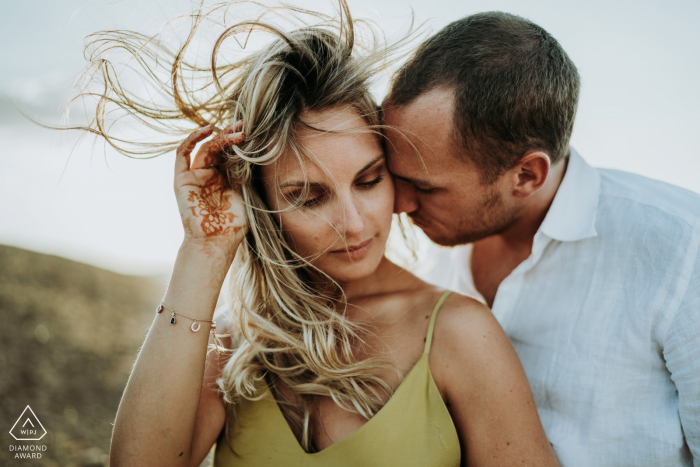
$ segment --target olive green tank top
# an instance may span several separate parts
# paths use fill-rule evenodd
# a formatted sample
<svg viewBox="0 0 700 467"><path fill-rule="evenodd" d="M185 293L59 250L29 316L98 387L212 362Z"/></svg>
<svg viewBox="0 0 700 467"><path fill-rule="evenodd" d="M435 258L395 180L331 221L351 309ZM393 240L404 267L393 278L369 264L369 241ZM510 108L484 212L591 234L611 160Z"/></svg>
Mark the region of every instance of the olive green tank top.
<svg viewBox="0 0 700 467"><path fill-rule="evenodd" d="M271 395L258 401L252 401L242 398L238 408L236 421L232 427L232 444L236 454L231 452L222 431L216 444L213 467L255 467L282 466L286 467L405 466L456 467L460 464L461 451L457 432L449 412L432 377L428 362L428 358L437 311L451 291L446 291L437 302L430 319L424 351L415 365L406 375L387 403L370 419L352 434L318 452L308 453L301 447L277 404Z"/></svg>

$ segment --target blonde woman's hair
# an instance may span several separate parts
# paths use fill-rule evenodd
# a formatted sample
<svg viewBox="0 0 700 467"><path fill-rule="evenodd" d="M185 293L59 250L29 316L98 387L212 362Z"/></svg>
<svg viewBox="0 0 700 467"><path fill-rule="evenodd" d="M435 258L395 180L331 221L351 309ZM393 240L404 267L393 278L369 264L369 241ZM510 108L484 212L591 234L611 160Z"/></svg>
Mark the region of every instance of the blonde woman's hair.
<svg viewBox="0 0 700 467"><path fill-rule="evenodd" d="M391 387L378 375L392 365L380 358L358 359L354 351L361 343L364 330L344 317L342 289L322 290L309 278L324 274L290 247L265 201L261 180L262 165L274 163L283 153L294 154L302 164L310 157L299 142L300 128L309 126L301 119L304 112L350 107L364 117L367 132L381 129L379 109L368 88L374 77L401 58L401 50L415 35L413 28L400 40L389 46L380 31L372 22L353 20L344 0L339 1L340 9L336 17L289 7L265 8L265 14L282 12L286 18L293 17L300 27L288 31L263 17L241 21L225 29L212 44L210 65L202 66L185 59L202 25L231 7L234 15L243 2L202 6L192 16L192 27L182 46L172 51L159 35L148 36L129 31L107 31L89 35L86 80L74 99L89 96L97 97L96 109L88 125L75 127L98 135L118 151L129 156L153 156L173 151L194 127L211 124L218 130L233 122L243 119L245 142L226 151L221 167L230 182L240 184L250 231L237 253L232 279L234 302L235 343L217 384L227 406L226 439L236 416L236 406L240 397L256 400L268 395L262 380L266 380L306 451L315 451L310 435L310 409L314 397L331 397L340 407L370 419L393 393ZM126 50L131 58L129 66L146 72L143 76L158 93L151 98L141 97L120 82L120 73L106 57L114 48ZM110 115L115 109L164 135L174 136L168 141L135 142L112 134ZM222 63L223 48L234 40L244 48L261 33L272 34L273 42L237 60ZM94 92L95 82L102 86Z"/></svg>

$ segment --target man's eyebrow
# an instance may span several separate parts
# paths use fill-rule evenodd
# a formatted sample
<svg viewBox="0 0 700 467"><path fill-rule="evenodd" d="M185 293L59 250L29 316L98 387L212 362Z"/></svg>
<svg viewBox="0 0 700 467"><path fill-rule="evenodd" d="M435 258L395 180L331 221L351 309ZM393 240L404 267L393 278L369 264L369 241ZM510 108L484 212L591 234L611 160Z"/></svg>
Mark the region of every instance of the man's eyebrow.
<svg viewBox="0 0 700 467"><path fill-rule="evenodd" d="M393 174L394 177L417 186L428 187L432 185L429 181L400 176L395 174Z"/></svg>

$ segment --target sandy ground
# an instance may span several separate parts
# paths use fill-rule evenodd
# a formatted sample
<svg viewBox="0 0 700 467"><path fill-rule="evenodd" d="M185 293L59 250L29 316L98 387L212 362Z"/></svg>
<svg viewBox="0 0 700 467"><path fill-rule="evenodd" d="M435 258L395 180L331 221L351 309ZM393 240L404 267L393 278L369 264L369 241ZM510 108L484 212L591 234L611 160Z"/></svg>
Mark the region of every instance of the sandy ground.
<svg viewBox="0 0 700 467"><path fill-rule="evenodd" d="M4 466L81 467L107 466L112 425L121 396L141 344L152 321L155 308L165 291L163 283L150 278L122 275L62 258L0 245L0 423L2 442L0 449L0 465ZM15 441L9 432L28 404L48 433L39 441ZM9 446L30 443L47 446L40 460L16 460Z"/></svg>

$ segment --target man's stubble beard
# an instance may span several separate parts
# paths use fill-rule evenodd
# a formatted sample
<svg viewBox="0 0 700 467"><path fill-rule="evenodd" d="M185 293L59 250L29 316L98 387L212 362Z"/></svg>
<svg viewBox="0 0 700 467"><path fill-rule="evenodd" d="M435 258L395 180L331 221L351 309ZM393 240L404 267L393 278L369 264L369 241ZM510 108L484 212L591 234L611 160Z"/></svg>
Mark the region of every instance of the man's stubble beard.
<svg viewBox="0 0 700 467"><path fill-rule="evenodd" d="M451 232L441 232L441 236L430 239L439 245L448 247L472 243L481 239L504 232L518 220L518 210L513 206L507 206L503 201L501 194L493 188L489 186L489 192L474 214L460 217L458 222L454 227L450 226Z"/></svg>

